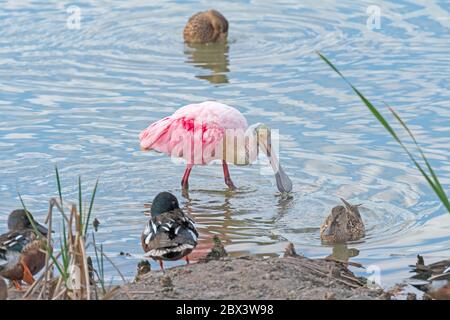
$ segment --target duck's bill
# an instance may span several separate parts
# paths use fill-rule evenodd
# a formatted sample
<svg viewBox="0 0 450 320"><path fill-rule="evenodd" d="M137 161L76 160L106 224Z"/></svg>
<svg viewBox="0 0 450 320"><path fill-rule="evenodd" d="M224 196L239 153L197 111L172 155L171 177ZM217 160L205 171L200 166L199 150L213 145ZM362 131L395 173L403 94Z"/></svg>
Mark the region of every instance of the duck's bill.
<svg viewBox="0 0 450 320"><path fill-rule="evenodd" d="M331 226L327 226L321 233L321 235L326 236L331 236L332 234L332 230Z"/></svg>
<svg viewBox="0 0 450 320"><path fill-rule="evenodd" d="M288 175L284 171L273 150L271 142L269 136L269 146L266 141L260 141L260 144L264 150L265 153L268 158L274 173L278 190L281 192L292 192L292 182Z"/></svg>
<svg viewBox="0 0 450 320"><path fill-rule="evenodd" d="M48 229L44 226L38 223L36 223L36 228L39 232L40 233L45 236L48 234Z"/></svg>

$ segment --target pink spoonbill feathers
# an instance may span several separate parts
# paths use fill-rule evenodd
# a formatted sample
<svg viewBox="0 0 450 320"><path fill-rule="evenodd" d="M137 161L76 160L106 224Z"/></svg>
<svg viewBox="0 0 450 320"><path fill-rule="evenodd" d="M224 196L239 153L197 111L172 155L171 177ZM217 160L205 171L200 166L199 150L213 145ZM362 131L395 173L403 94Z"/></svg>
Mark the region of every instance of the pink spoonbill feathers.
<svg viewBox="0 0 450 320"><path fill-rule="evenodd" d="M173 114L153 123L139 134L141 149L145 151L152 150L166 154L175 159L183 158L187 164L181 183L184 190L188 190L188 179L194 165L205 165L215 160L221 160L226 184L231 190L236 188L231 179L228 167L228 163L239 165L248 165L257 159L258 150L261 149L267 156L275 175L277 186L280 192L290 192L292 188L292 182L281 166L275 153L272 144L271 130L266 126L259 123L249 126L243 114L233 107L214 101L208 101L201 103L187 105L179 109Z"/></svg>

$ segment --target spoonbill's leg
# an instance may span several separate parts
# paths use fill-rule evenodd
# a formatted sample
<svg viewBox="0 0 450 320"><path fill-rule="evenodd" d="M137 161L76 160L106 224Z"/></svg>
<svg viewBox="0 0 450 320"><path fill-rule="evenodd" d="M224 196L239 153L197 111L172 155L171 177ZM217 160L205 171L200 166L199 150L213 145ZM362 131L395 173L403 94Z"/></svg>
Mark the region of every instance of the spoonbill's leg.
<svg viewBox="0 0 450 320"><path fill-rule="evenodd" d="M189 186L189 184L188 182L189 176L193 167L193 164L188 164L187 166L181 182L182 188L184 190L188 190Z"/></svg>
<svg viewBox="0 0 450 320"><path fill-rule="evenodd" d="M226 185L232 190L235 190L236 188L231 179L229 171L228 166L225 160L222 161L223 167L224 177Z"/></svg>

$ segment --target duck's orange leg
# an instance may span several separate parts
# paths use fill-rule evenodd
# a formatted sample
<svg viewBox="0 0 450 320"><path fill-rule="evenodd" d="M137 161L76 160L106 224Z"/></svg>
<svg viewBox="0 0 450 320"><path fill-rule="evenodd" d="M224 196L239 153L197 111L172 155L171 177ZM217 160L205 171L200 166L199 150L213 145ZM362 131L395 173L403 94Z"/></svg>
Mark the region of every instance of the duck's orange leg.
<svg viewBox="0 0 450 320"><path fill-rule="evenodd" d="M23 291L23 289L19 281L18 280L14 280L12 281L16 289L16 290L21 291Z"/></svg>
<svg viewBox="0 0 450 320"><path fill-rule="evenodd" d="M159 264L162 271L164 272L163 262L162 259L159 259Z"/></svg>
<svg viewBox="0 0 450 320"><path fill-rule="evenodd" d="M35 280L31 272L26 264L27 263L21 262L21 264L23 268L23 279L26 283L30 285L34 283L35 281Z"/></svg>
<svg viewBox="0 0 450 320"><path fill-rule="evenodd" d="M190 264L190 261L188 255L186 255L185 260L187 264Z"/></svg>

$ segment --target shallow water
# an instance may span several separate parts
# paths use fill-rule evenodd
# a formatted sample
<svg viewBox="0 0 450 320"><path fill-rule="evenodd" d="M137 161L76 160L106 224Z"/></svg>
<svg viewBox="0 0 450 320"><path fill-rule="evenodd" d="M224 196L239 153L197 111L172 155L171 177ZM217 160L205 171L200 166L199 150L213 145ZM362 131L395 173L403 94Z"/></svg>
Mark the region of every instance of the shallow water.
<svg viewBox="0 0 450 320"><path fill-rule="evenodd" d="M231 254L279 255L290 240L299 251L312 258L330 255L334 247L320 245L319 226L340 197L363 205L361 210L368 229L366 238L347 247L360 250L351 260L380 267L382 285L387 286L409 276L407 265L413 264L418 253L423 254L427 263L450 256L450 217L408 159L344 83L314 53L318 49L335 62L351 81L383 110L383 100L395 107L419 140L446 189L450 187L450 81L450 7L447 1L409 1L381 2L381 29L369 30L366 24L369 1L283 1L276 4L263 1L215 2L214 6L230 20L229 44L190 48L182 43L182 29L190 14L211 7L210 1L187 3L183 1L76 1L81 13L80 30L66 27L68 3L12 0L1 5L0 18L0 230L4 232L7 213L20 206L17 191L22 194L29 209L41 220L46 216L48 200L57 194L54 173L55 163L59 166L66 198L77 200L76 178L81 175L85 184L85 199L99 176L100 186L95 205L95 215L101 223L96 239L125 275L132 279L141 251L139 240L146 217L147 205L159 191L167 190L176 194L183 205L197 220L204 248L214 233L222 236ZM259 166L230 168L238 189L235 193L226 191L220 166L195 167L191 177L189 199L181 197L180 182L185 166L173 164L166 156L139 151L138 135L149 123L170 114L184 104L215 99L238 108L250 123L263 122L281 133L280 157L294 184L294 190L288 198L277 193L273 177ZM106 273L113 282L118 280L117 272L109 265ZM335 247L334 252L345 257L346 248ZM119 256L121 251L132 256Z"/></svg>

